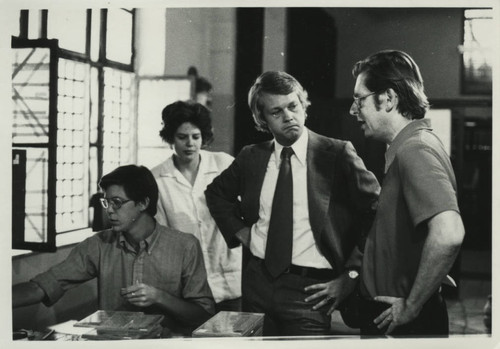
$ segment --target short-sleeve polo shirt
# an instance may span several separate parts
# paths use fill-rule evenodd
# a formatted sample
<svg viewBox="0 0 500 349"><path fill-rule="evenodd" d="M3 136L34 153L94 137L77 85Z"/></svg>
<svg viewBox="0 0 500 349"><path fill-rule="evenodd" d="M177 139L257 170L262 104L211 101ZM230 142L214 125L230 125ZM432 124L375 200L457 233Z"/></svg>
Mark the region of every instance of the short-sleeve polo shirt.
<svg viewBox="0 0 500 349"><path fill-rule="evenodd" d="M407 297L416 277L424 243L428 232L427 221L439 213L450 210L459 212L456 193L456 180L450 160L440 140L432 131L429 119L413 120L398 134L386 152L386 174L383 181L375 220L366 241L362 271L361 293L368 298L380 295L400 297Z"/></svg>

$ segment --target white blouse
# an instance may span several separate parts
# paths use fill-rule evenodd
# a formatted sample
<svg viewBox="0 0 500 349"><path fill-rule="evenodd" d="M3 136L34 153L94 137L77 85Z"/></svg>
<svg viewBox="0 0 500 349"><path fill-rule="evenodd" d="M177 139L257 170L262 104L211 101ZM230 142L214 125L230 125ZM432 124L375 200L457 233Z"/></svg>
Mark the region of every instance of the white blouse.
<svg viewBox="0 0 500 349"><path fill-rule="evenodd" d="M241 296L241 264L242 252L241 247L229 249L214 220L211 216L206 203L204 192L209 183L233 162L234 157L222 152L212 152L201 150L199 168L194 185L191 185L175 166L172 155L165 161L151 170L156 179L159 189L158 211L156 215L157 221L161 224L196 236L200 242L204 258L209 284L216 302L237 298Z"/></svg>

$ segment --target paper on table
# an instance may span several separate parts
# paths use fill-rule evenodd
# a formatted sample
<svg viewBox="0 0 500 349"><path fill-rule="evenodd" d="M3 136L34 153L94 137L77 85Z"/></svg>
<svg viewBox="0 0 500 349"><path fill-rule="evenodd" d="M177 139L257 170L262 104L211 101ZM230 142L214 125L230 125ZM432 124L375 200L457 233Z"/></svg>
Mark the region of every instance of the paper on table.
<svg viewBox="0 0 500 349"><path fill-rule="evenodd" d="M56 333L60 333L80 336L85 333L89 332L89 328L79 327L75 327L74 324L78 321L76 320L70 320L65 322L51 326L48 328L55 330Z"/></svg>

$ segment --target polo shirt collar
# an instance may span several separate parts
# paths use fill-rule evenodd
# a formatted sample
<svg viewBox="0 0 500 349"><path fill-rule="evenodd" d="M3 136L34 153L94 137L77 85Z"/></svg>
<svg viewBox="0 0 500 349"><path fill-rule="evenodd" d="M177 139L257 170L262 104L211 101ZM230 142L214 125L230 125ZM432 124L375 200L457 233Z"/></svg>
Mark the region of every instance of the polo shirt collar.
<svg viewBox="0 0 500 349"><path fill-rule="evenodd" d="M395 158L396 154L400 147L404 144L407 139L417 131L425 129L432 130L431 125L431 120L427 118L423 118L414 120L404 127L396 136L393 141L388 148L385 154L385 172L386 174Z"/></svg>

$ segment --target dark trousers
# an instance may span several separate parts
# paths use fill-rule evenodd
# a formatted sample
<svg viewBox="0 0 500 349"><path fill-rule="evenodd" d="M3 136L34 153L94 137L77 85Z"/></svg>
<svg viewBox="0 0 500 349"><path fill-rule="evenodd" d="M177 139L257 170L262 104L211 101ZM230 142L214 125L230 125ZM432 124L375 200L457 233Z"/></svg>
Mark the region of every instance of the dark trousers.
<svg viewBox="0 0 500 349"><path fill-rule="evenodd" d="M265 313L263 333L264 336L291 336L314 335L325 335L330 334L330 325L331 317L326 314L328 307L323 307L319 310L312 310L313 305L320 301L305 302L304 299L309 295L304 292L305 287L313 284L322 283L330 280L320 280L290 273L286 273L274 279L269 274L262 261L255 258L250 258L243 273L242 289L243 311Z"/></svg>
<svg viewBox="0 0 500 349"><path fill-rule="evenodd" d="M396 337L446 337L449 333L448 315L445 302L440 293L436 291L424 305L418 317L409 323L395 328L395 330L389 335ZM361 298L360 310L361 322L360 332L362 337L380 337L385 335L386 328L378 329L373 320L379 316L385 310L391 306L385 303L365 299Z"/></svg>

